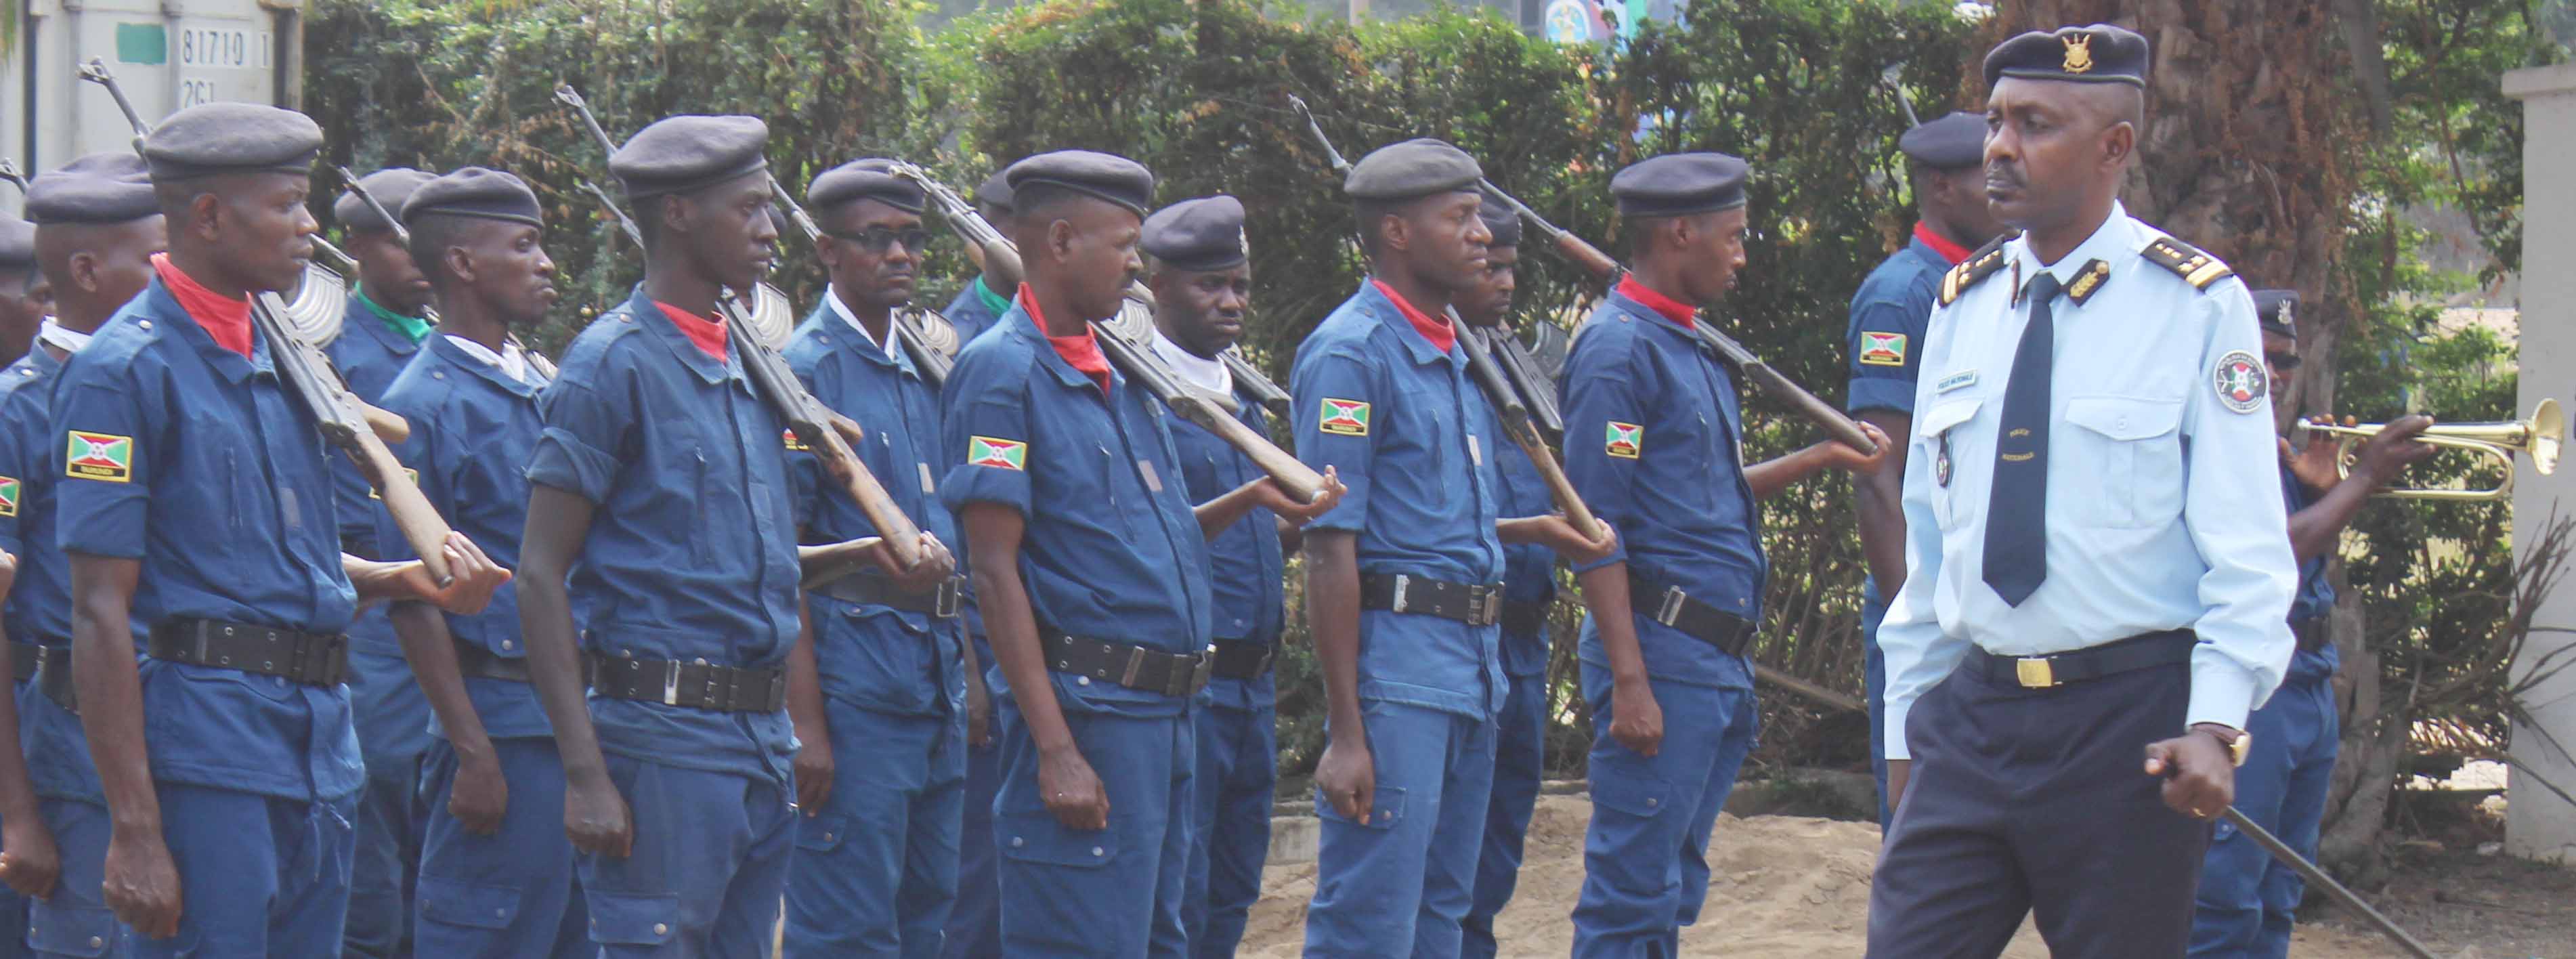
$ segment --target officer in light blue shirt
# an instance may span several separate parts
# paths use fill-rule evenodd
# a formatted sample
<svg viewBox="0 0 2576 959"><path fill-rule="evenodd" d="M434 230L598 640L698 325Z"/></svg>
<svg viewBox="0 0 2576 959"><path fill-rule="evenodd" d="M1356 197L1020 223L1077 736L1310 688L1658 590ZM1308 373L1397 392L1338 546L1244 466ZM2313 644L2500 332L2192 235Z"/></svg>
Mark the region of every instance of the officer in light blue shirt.
<svg viewBox="0 0 2576 959"><path fill-rule="evenodd" d="M2211 822L2230 803L2248 715L2280 682L2294 646L2286 621L2297 578L2275 471L2269 389L2251 300L2224 264L2129 217L2114 196L2143 131L2147 41L2123 28L2097 25L2015 36L1988 54L1988 194L1999 219L2024 234L1980 252L1945 276L1927 337L1905 485L1908 577L1880 631L1888 669L1886 751L1898 810L1873 882L1869 951L1879 955L1995 955L2033 909L2052 949L2063 954L2172 957L2188 944L2193 888Z"/></svg>
<svg viewBox="0 0 2576 959"><path fill-rule="evenodd" d="M1311 466L1337 469L1350 487L1347 498L1307 533L1309 615L1329 706L1328 744L1316 774L1317 811L1322 820L1316 886L1306 928L1307 956L1458 956L1490 804L1497 719L1510 691L1499 647L1506 543L1536 542L1582 559L1612 550L1615 534L1591 541L1560 516L1505 517L1493 457L1526 455L1502 443L1490 401L1472 381L1448 306L1482 284L1491 234L1479 216L1481 169L1472 157L1442 141L1418 139L1384 147L1361 159L1345 180L1373 275L1299 347L1292 373L1296 451Z"/></svg>
<svg viewBox="0 0 2576 959"><path fill-rule="evenodd" d="M352 690L368 783L360 799L346 954L367 959L394 959L410 955L412 885L418 869L423 812L416 804L422 758L429 745L430 708L405 664L385 608L363 609L351 625ZM338 335L325 349L335 368L360 400L375 404L431 335L429 282L397 235L395 225L352 189L336 198L332 209L359 274ZM387 558L410 553L378 536L387 515L353 464L335 463L335 496L345 551L363 558ZM413 192L435 175L407 168L387 168L364 176L356 183L389 213L398 214Z"/></svg>
<svg viewBox="0 0 2576 959"><path fill-rule="evenodd" d="M55 542L54 473L47 468L55 438L50 422L51 390L64 361L79 350L114 312L146 287L153 273L149 258L167 245L165 225L144 163L129 150L88 155L32 180L26 210L35 222L39 265L52 280L56 315L45 321L27 355L0 373L0 492L0 546L19 560L4 619L14 661L22 647L35 663L32 672L13 663L18 731L0 750L22 750L31 803L0 806L0 822L10 833L8 877L14 890L28 892L29 924L15 939L38 955L123 956L125 933L102 901L101 872L111 825L77 713L70 675L71 617L68 561Z"/></svg>
<svg viewBox="0 0 2576 959"><path fill-rule="evenodd" d="M2340 661L2327 624L2337 596L2327 576L2328 561L2345 527L2374 493L2388 484L2408 465L2432 454L2434 447L2415 441L2433 420L2417 414L2398 419L2359 446L2349 476L2338 474L2344 446L2329 436L2312 436L2305 450L2293 454L2282 441L2281 480L2292 548L2301 564L2299 589L2288 620L2299 645L2280 689L2248 719L2252 743L2246 763L2236 773L2236 808L2312 861L2340 742L2333 680ZM2227 822L2218 824L2201 872L2190 955L2215 959L2285 959L2304 884L2301 877ZM2295 316L2296 290L2257 290L2252 295L2261 323L2265 362L2278 398L2286 395L2300 361Z"/></svg>
<svg viewBox="0 0 2576 959"><path fill-rule="evenodd" d="M785 956L870 956L937 957L955 890L969 730L965 675L976 661L967 657L959 616L962 584L943 558L899 579L868 571L815 583L808 603L835 778L828 800L801 819L786 901ZM929 239L920 217L927 198L917 184L888 173L885 160L859 160L836 167L813 180L807 198L823 234L818 251L831 281L821 302L795 333L785 353L792 370L825 405L862 423L867 433L854 449L903 512L941 544L956 540L953 517L937 500L935 474L942 464L939 398L895 338L896 311L910 304L916 267ZM794 443L789 456L800 526L808 539L831 543L877 532L849 497L835 491L817 456Z"/></svg>

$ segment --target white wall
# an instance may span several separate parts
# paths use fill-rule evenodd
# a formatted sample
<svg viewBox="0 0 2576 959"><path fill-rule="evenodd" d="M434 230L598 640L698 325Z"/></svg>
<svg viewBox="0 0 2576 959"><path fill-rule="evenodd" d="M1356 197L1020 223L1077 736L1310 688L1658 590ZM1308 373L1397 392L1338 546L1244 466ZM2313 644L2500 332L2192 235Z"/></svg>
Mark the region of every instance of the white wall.
<svg viewBox="0 0 2576 959"><path fill-rule="evenodd" d="M2503 79L2504 93L2523 102L2526 114L2524 235L2519 350L2519 409L2527 413L2543 396L2576 399L2576 298L2576 213L2576 180L2568 179L2565 158L2576 155L2576 64L2510 71ZM2541 730L2516 725L2506 848L2515 855L2576 865L2576 808L2533 780L2538 777L2576 793L2576 763L2546 742L2551 738L2576 751L2576 669L2570 669L2524 698ZM2518 532L2535 533L2552 513L2576 513L2576 462L2549 477L2537 476L2522 462L2513 500ZM2576 627L2576 581L2562 584L2532 619L2538 627ZM2538 632L2531 637L2515 676L2555 650L2561 659L2576 657L2576 636ZM2515 546L2518 561L2530 545L2518 537Z"/></svg>

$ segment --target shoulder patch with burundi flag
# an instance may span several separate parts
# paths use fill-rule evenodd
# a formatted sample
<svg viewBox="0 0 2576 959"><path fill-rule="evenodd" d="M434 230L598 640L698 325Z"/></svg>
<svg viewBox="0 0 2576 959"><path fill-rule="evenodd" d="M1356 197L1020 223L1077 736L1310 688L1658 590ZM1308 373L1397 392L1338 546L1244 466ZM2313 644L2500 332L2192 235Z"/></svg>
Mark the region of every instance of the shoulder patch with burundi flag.
<svg viewBox="0 0 2576 959"><path fill-rule="evenodd" d="M23 484L17 478L0 476L0 517L17 517Z"/></svg>
<svg viewBox="0 0 2576 959"><path fill-rule="evenodd" d="M1858 361L1863 365L1886 366L1905 366L1909 337L1905 334L1862 331Z"/></svg>
<svg viewBox="0 0 2576 959"><path fill-rule="evenodd" d="M2269 372L2252 352L2236 349L2222 356L2212 374L2212 383L2219 399L2226 408L2238 413L2252 413L2260 407L2269 387Z"/></svg>
<svg viewBox="0 0 2576 959"><path fill-rule="evenodd" d="M121 483L130 482L133 440L127 436L71 430L68 436L66 475L70 478L86 479Z"/></svg>
<svg viewBox="0 0 2576 959"><path fill-rule="evenodd" d="M796 434L792 428L782 430L785 450L793 452L808 452L809 448Z"/></svg>
<svg viewBox="0 0 2576 959"><path fill-rule="evenodd" d="M1642 425L1609 421L1606 425L1605 452L1612 457L1630 459L1639 459L1642 448Z"/></svg>
<svg viewBox="0 0 2576 959"><path fill-rule="evenodd" d="M1026 468L1026 442L980 436L970 436L967 465L989 467L1024 472Z"/></svg>
<svg viewBox="0 0 2576 959"><path fill-rule="evenodd" d="M1319 429L1326 434L1354 436L1366 436L1369 432L1371 406L1370 402L1332 398L1323 398Z"/></svg>

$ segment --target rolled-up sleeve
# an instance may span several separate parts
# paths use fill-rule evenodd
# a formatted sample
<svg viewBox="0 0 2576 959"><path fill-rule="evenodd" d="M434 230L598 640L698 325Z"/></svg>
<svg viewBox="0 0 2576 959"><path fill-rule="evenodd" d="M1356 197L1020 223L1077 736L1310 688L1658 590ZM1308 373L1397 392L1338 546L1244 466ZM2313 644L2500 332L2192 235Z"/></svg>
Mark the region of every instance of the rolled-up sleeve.
<svg viewBox="0 0 2576 959"><path fill-rule="evenodd" d="M951 464L937 486L941 501L957 516L963 517L969 504L981 502L1008 506L1026 518L1033 514L1033 495L1029 469L1042 457L1055 453L1035 441L1025 393L998 383L983 389L979 384L952 382L963 394L949 408L945 421Z"/></svg>
<svg viewBox="0 0 2576 959"><path fill-rule="evenodd" d="M1850 358L1847 410L1855 413L1880 408L1907 415L1914 413L1921 337L1931 305L1881 299L1856 300L1852 307L1848 354Z"/></svg>
<svg viewBox="0 0 2576 959"><path fill-rule="evenodd" d="M1369 360L1354 352L1337 347L1325 350L1298 364L1292 375L1294 441L1298 458L1319 472L1330 466L1347 489L1339 504L1307 525L1309 529L1357 531L1364 526L1369 509L1375 448L1384 427L1376 415L1390 398Z"/></svg>
<svg viewBox="0 0 2576 959"><path fill-rule="evenodd" d="M2277 445L2269 391L2242 412L2221 400L2212 384L2222 363L2250 362L2262 377L2260 335L2251 300L2242 283L2231 279L2202 297L2199 304L2209 312L2195 368L2203 385L2191 390L2184 413L2184 436L2188 439L2183 523L2207 568L2197 592L2206 609L2193 625L2200 641L2191 661L2192 682L2186 723L2209 722L2244 730L2250 711L2263 705L2283 678L2296 645L2286 621L2298 584L2297 564L2288 540L2286 511L2275 468Z"/></svg>
<svg viewBox="0 0 2576 959"><path fill-rule="evenodd" d="M530 482L572 492L596 504L606 501L621 465L616 452L626 447L625 438L633 425L633 411L588 384L559 377L539 397L539 410L544 427L526 471Z"/></svg>
<svg viewBox="0 0 2576 959"><path fill-rule="evenodd" d="M154 415L129 383L120 382L94 366L68 364L56 395L51 438L64 456L47 460L63 472L56 486L56 543L63 551L138 560L145 554L151 484L161 450Z"/></svg>
<svg viewBox="0 0 2576 959"><path fill-rule="evenodd" d="M1653 373L1650 364L1639 361L1634 339L1622 338L1600 350L1575 349L1560 385L1563 398L1565 470L1569 481L1586 506L1613 528L1634 529L1636 472L1648 445L1662 439L1648 434L1640 395L1664 395L1661 388L1640 379ZM1621 536L1609 556L1572 566L1577 574L1627 561L1628 538Z"/></svg>

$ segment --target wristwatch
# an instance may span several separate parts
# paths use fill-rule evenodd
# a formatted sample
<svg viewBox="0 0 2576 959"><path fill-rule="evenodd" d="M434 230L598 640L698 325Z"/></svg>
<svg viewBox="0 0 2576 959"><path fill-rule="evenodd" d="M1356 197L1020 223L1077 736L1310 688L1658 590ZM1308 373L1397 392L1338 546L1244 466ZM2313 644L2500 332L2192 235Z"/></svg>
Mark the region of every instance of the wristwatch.
<svg viewBox="0 0 2576 959"><path fill-rule="evenodd" d="M2242 767L2248 759L2252 738L2250 732L2212 723L2195 724L2192 729L2209 735L2218 740L2227 750L2233 766Z"/></svg>

